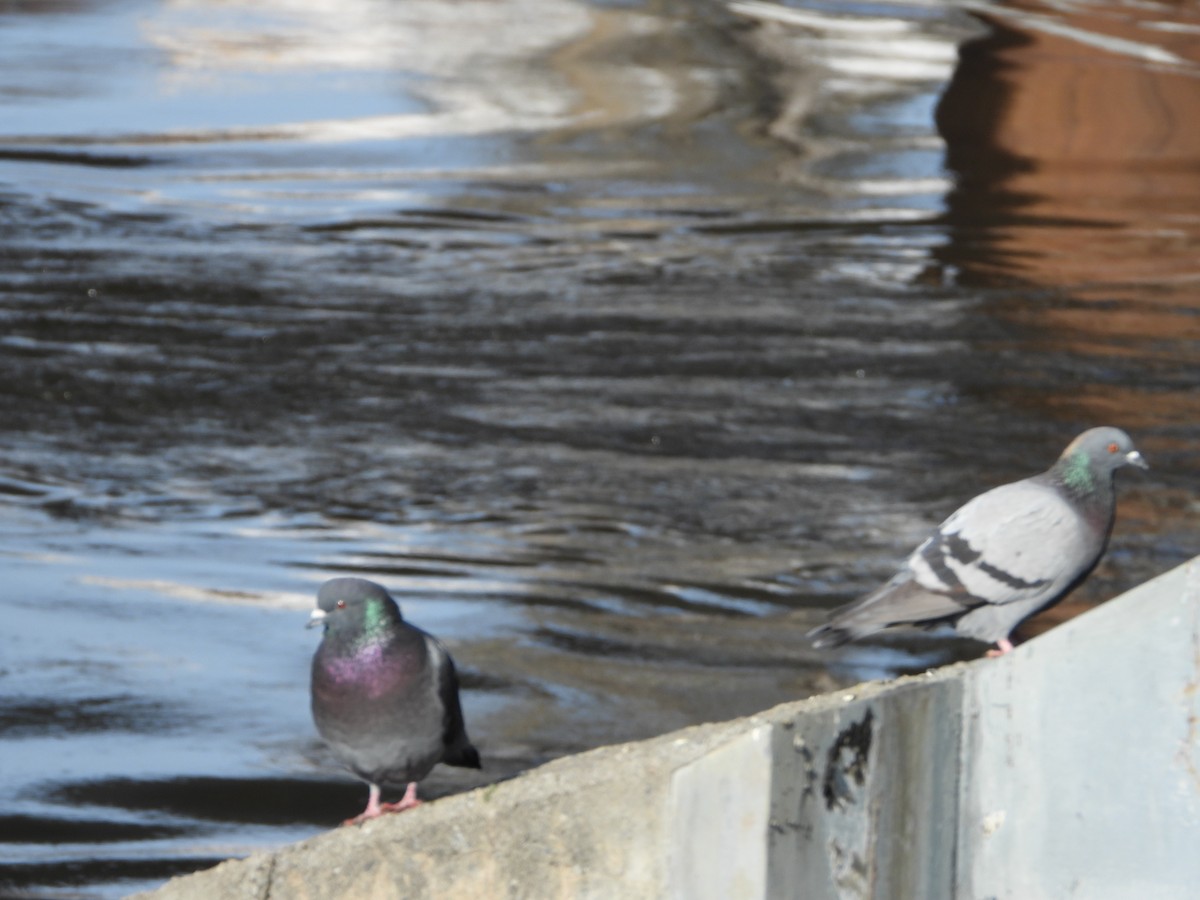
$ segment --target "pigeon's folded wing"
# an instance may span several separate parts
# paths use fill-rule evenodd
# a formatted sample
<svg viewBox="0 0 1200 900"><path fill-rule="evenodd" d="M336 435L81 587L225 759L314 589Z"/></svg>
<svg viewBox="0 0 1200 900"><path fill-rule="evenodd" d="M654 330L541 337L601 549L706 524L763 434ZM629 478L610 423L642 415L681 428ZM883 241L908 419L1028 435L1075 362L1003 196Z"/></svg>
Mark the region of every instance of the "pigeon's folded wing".
<svg viewBox="0 0 1200 900"><path fill-rule="evenodd" d="M477 769L481 767L478 752L470 742L466 732L459 694L459 684L454 662L441 643L430 635L426 635L427 647L435 669L437 690L443 710L443 739L446 750L443 760L446 764Z"/></svg>
<svg viewBox="0 0 1200 900"><path fill-rule="evenodd" d="M1030 479L990 490L967 503L942 524L911 556L907 562L914 581L926 590L955 597L965 605L1002 604L1053 598L1091 566L1103 546L1085 520L1052 485Z"/></svg>

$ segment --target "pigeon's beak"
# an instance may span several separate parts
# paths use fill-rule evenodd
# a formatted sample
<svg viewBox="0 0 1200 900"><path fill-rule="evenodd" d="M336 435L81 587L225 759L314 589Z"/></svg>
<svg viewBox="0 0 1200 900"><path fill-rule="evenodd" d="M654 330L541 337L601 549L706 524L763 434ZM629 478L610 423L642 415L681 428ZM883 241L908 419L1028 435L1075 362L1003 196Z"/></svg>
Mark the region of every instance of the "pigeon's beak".
<svg viewBox="0 0 1200 900"><path fill-rule="evenodd" d="M305 627L309 629L324 624L327 614L324 610L317 608L312 611L308 622Z"/></svg>
<svg viewBox="0 0 1200 900"><path fill-rule="evenodd" d="M1144 470L1149 470L1149 465L1138 450L1131 450L1125 457L1127 464L1131 465Z"/></svg>

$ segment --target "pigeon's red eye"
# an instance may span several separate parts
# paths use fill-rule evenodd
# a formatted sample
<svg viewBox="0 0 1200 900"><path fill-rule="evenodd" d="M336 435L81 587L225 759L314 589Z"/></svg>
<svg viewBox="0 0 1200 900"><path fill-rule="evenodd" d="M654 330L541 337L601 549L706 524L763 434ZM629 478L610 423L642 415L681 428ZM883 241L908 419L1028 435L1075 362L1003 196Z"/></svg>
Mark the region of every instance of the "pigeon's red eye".
<svg viewBox="0 0 1200 900"><path fill-rule="evenodd" d="M336 603L336 607L339 609L344 609L346 606L346 602L343 600L338 600Z"/></svg>
<svg viewBox="0 0 1200 900"><path fill-rule="evenodd" d="M1119 448L1117 443L1113 442L1108 445L1107 449L1110 454L1114 454L1118 452Z"/></svg>

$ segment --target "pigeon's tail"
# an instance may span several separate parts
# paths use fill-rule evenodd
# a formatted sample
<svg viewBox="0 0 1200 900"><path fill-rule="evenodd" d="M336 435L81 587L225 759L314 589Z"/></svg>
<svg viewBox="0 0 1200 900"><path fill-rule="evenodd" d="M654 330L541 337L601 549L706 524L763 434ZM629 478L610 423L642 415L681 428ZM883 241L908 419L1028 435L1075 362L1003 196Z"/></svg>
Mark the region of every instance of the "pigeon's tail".
<svg viewBox="0 0 1200 900"><path fill-rule="evenodd" d="M837 611L830 621L808 632L806 636L815 648L837 647L870 635L882 630L890 623L874 621L864 621L865 617L855 614L860 612L856 607Z"/></svg>
<svg viewBox="0 0 1200 900"><path fill-rule="evenodd" d="M894 625L911 625L943 620L962 615L967 608L954 598L926 590L902 574L867 596L834 611L828 622L807 633L815 648L833 647L871 635Z"/></svg>
<svg viewBox="0 0 1200 900"><path fill-rule="evenodd" d="M830 624L824 624L807 632L806 636L815 648L837 647L852 641L854 636L849 630Z"/></svg>
<svg viewBox="0 0 1200 900"><path fill-rule="evenodd" d="M893 623L885 605L880 603L881 598L889 593L892 587L890 583L876 591L851 603L835 609L826 623L810 631L807 635L815 648L837 647L881 631Z"/></svg>
<svg viewBox="0 0 1200 900"><path fill-rule="evenodd" d="M464 768L481 769L481 761L477 750L473 745L464 741L460 746L449 748L443 760L446 764Z"/></svg>

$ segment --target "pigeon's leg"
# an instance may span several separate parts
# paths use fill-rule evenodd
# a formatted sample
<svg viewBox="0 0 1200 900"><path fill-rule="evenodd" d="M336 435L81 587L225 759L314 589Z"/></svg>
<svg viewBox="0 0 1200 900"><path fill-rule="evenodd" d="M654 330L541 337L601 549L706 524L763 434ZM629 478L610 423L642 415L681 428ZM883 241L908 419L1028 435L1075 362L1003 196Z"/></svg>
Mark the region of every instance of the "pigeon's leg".
<svg viewBox="0 0 1200 900"><path fill-rule="evenodd" d="M380 816L386 810L386 806L380 804L380 798L381 790L376 784L370 784L369 789L369 797L367 806L365 810L357 816L346 820L341 824L345 825L355 825Z"/></svg>
<svg viewBox="0 0 1200 900"><path fill-rule="evenodd" d="M1005 638L997 641L997 649L988 650L986 654L987 658L997 658L1013 651L1014 646L1009 639Z"/></svg>
<svg viewBox="0 0 1200 900"><path fill-rule="evenodd" d="M401 800L395 803L382 805L383 812L400 812L421 805L424 801L417 798L417 782L410 782L407 787L404 795Z"/></svg>

